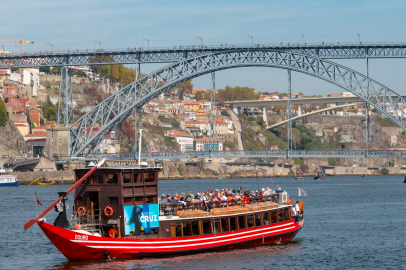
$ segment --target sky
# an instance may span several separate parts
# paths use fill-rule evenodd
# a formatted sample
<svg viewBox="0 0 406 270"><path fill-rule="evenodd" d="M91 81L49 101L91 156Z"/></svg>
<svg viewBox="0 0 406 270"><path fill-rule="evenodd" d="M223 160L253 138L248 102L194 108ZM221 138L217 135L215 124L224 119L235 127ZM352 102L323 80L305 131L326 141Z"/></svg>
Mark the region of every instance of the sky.
<svg viewBox="0 0 406 270"><path fill-rule="evenodd" d="M198 1L157 1L153 0L145 1L116 1L92 0L50 1L46 0L36 1L18 0L20 1L2 1L0 21L0 39L16 40L20 38L36 42L32 44L24 44L24 51L29 52L45 51L46 42L51 43L54 49L68 48L75 49L91 49L100 45L94 41L100 41L102 49L122 49L143 45L143 39L148 39L150 47L163 47L196 44L196 36L201 37L204 45L235 44L247 44L249 40L248 35L252 35L254 43L300 42L302 33L306 43L357 42L359 33L363 42L394 42L406 42L406 1L373 1L344 0L338 1L319 1L315 0L299 1L294 0L288 1L257 0L245 1L214 1L210 0ZM216 88L222 88L226 86L247 86L263 92L286 92L288 86L286 70L262 67L251 67L225 70L216 73ZM369 59L369 76L400 94L406 94L406 59ZM302 92L306 95L337 93L344 91L334 85L306 75L292 72L292 92ZM363 60L331 60L362 73L366 73L366 64ZM211 76L206 75L192 80L196 88L211 88ZM4 46L5 50L19 52L19 43L0 42L0 46ZM149 73L163 66L158 64L143 64L141 68L143 72ZM47 44L48 51L51 45Z"/></svg>

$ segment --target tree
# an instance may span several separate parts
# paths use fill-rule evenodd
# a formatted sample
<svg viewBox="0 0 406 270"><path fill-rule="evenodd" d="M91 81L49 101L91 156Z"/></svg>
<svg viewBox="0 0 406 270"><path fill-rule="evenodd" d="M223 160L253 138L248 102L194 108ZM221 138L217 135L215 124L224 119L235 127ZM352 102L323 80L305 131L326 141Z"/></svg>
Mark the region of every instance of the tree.
<svg viewBox="0 0 406 270"><path fill-rule="evenodd" d="M197 92L195 95L197 100L210 100L210 92Z"/></svg>
<svg viewBox="0 0 406 270"><path fill-rule="evenodd" d="M227 85L224 89L220 89L216 94L216 102L221 103L219 104L224 104L225 101L246 100L259 100L260 96L260 95L255 93L255 89L254 88L246 87L241 87L237 86L235 87L231 87Z"/></svg>
<svg viewBox="0 0 406 270"><path fill-rule="evenodd" d="M177 86L176 87L184 94L188 94L192 93L193 88L194 86L192 82L192 80L189 80L182 83Z"/></svg>
<svg viewBox="0 0 406 270"><path fill-rule="evenodd" d="M0 126L4 126L3 127L7 124L8 118L5 105L3 101L3 100L0 99Z"/></svg>
<svg viewBox="0 0 406 270"><path fill-rule="evenodd" d="M51 72L51 68L49 67L40 67L39 70L40 72L44 72L49 73Z"/></svg>
<svg viewBox="0 0 406 270"><path fill-rule="evenodd" d="M221 110L221 115L229 117L231 117L229 113L227 112L229 111L224 110L222 112Z"/></svg>
<svg viewBox="0 0 406 270"><path fill-rule="evenodd" d="M49 121L57 121L57 114L53 108L52 107L48 107L45 111L44 113L44 117Z"/></svg>

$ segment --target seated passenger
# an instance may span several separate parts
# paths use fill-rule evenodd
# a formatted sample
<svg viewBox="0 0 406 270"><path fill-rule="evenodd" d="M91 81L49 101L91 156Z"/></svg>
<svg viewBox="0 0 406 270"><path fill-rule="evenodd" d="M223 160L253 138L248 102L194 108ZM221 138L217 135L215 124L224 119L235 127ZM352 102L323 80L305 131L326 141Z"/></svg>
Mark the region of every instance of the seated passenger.
<svg viewBox="0 0 406 270"><path fill-rule="evenodd" d="M171 200L170 199L169 204L178 204L179 202L176 197L177 196L173 196Z"/></svg>

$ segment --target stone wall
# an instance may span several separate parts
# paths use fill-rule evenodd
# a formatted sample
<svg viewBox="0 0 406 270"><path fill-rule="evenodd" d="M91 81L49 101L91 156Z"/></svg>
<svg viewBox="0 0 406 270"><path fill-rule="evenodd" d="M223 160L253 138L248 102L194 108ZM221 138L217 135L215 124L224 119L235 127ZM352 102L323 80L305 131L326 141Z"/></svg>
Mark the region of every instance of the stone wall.
<svg viewBox="0 0 406 270"><path fill-rule="evenodd" d="M18 172L17 176L20 181L21 184L28 184L30 183L39 177L43 177L47 180L51 180L51 181L55 180L60 181L66 181L66 183L70 183L74 181L74 171L47 171L45 172Z"/></svg>

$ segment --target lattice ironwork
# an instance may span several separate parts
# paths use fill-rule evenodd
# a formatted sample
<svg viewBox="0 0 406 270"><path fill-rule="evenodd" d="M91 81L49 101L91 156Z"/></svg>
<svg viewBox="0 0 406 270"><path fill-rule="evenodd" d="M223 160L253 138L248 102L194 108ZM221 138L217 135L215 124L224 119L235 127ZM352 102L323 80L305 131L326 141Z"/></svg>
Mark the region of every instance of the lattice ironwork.
<svg viewBox="0 0 406 270"><path fill-rule="evenodd" d="M215 47L217 46L201 48L200 47L190 48L163 48L147 50L130 50L104 51L100 50L95 52L89 51L72 51L48 54L22 55L12 55L0 56L0 68L30 67L47 66L55 67L67 65L72 66L83 65L106 64L124 64L147 63L164 63L175 62L212 53L221 52L228 52L246 50L261 52L280 51L290 51L294 53L311 55L326 59L339 59L370 58L406 58L406 44L398 43L400 44L358 44L342 45L338 44L334 45L323 44L313 45L303 45L257 46L241 46Z"/></svg>
<svg viewBox="0 0 406 270"><path fill-rule="evenodd" d="M255 50L240 50L219 52L189 59L166 66L149 74L120 90L96 106L77 121L70 129L70 155L75 156L82 155L90 152L97 144L134 111L164 92L175 86L188 80L208 73L231 68L257 66L271 67L287 69L313 76L334 84L355 95L365 102L370 104L406 131L404 116L406 100L392 90L360 73L333 62L306 55L290 52ZM94 132L97 127L98 131Z"/></svg>
<svg viewBox="0 0 406 270"><path fill-rule="evenodd" d="M59 99L58 116L57 120L58 124L62 124L67 125L74 121L74 113L73 102L72 91L71 78L70 69L65 66L61 68L61 77L59 93Z"/></svg>

